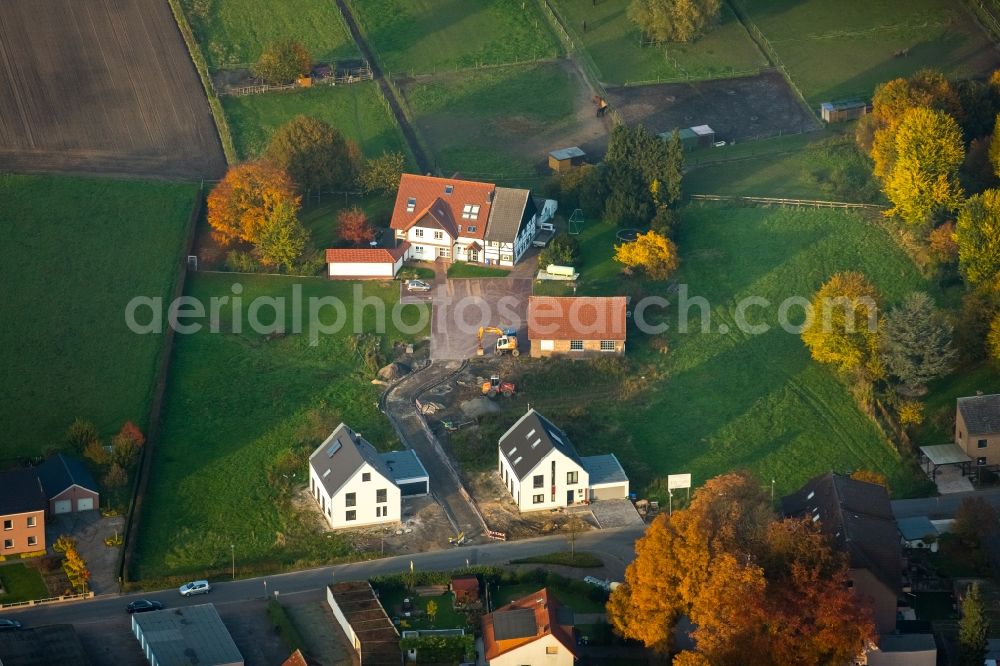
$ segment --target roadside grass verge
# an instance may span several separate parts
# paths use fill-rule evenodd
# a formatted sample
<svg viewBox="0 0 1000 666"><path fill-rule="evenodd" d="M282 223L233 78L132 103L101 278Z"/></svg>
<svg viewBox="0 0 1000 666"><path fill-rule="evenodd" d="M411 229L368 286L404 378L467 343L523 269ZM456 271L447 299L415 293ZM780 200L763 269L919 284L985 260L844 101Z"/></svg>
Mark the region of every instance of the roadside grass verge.
<svg viewBox="0 0 1000 666"><path fill-rule="evenodd" d="M401 131L380 97L376 83L370 81L340 86L319 86L307 89L239 97L225 96L222 103L228 117L237 155L244 160L259 157L264 151L271 136L279 127L298 115L308 115L327 122L347 137L357 142L366 157L375 157L385 152L399 151L408 156L408 150Z"/></svg>
<svg viewBox="0 0 1000 666"><path fill-rule="evenodd" d="M29 567L22 563L15 563L11 564L0 564L0 585L5 591L0 597L0 604L14 603L45 598L49 597L49 593L41 575L36 569Z"/></svg>
<svg viewBox="0 0 1000 666"><path fill-rule="evenodd" d="M270 599L267 603L267 616L276 633L281 636L287 647L290 652L304 649L305 643L302 635L283 606L276 599Z"/></svg>
<svg viewBox="0 0 1000 666"><path fill-rule="evenodd" d="M760 67L767 65L767 61L729 7L723 3L721 24L691 44L676 43L640 45L643 38L640 31L625 13L631 0L552 0L574 34L574 38L589 54L599 70L603 82L617 85L666 79L675 80L696 80L754 73Z"/></svg>
<svg viewBox="0 0 1000 666"><path fill-rule="evenodd" d="M540 564L555 565L582 568L598 568L603 566L603 561L600 557L588 552L573 552L559 551L515 560L511 560L510 564Z"/></svg>
<svg viewBox="0 0 1000 666"><path fill-rule="evenodd" d="M198 40L202 45L209 64L213 70L229 65L248 65L256 61L267 44L280 39L294 38L305 45L315 62L332 62L337 60L360 57L358 50L350 36L334 2L322 0L219 0L179 0Z"/></svg>
<svg viewBox="0 0 1000 666"><path fill-rule="evenodd" d="M906 497L926 490L910 459L901 460L885 441L874 423L859 411L846 386L834 371L813 361L798 335L781 330L777 317L778 306L789 296L810 297L826 279L838 271L861 270L881 291L887 304L897 303L912 290L923 289L940 296L883 228L849 212L713 206L683 207L677 240L682 264L671 289L665 284L624 278L612 258L615 228L600 222L587 223L579 239L584 252L579 294L658 295L669 299L668 309L647 311L654 323L665 322L671 327L662 337L670 353L656 353L645 336L630 328L623 379L612 394L604 389L609 363L578 368L568 379L557 364L525 364L515 401L528 402L566 429L583 455L615 452L639 494L666 501L665 475L691 471L696 486L718 474L737 468L751 469L765 484L774 478L776 495L792 491L811 477L830 470L848 472L862 468L878 471L889 477L895 497ZM767 299L771 306L748 309L748 324L766 324L770 330L758 335L742 334L736 324L736 304L749 295ZM575 400L548 390L556 381L573 382ZM697 296L706 299L707 329L702 329L702 308L689 303ZM681 310L688 312L689 332L678 332ZM799 323L802 309L789 311L788 323ZM521 414L514 409L504 413L512 420Z"/></svg>
<svg viewBox="0 0 1000 666"><path fill-rule="evenodd" d="M224 569L234 551L238 570L275 570L357 556L347 535L326 532L321 518L306 495L292 501L293 493L302 493L308 478L307 457L341 421L350 425L383 451L400 446L388 420L377 411L378 389L370 383L376 370L389 360L392 347L427 333L405 334L396 329L390 316L383 332L377 332L375 306L356 307L354 298L373 298L385 303L389 313L400 294L396 281L353 283L311 278L214 274L191 275L186 294L206 304L240 290L242 333L237 333L231 302L219 310L217 334L207 327L197 333L177 336L165 403L161 439L156 449L138 538L134 579L164 578ZM310 297L335 297L343 303L343 331L318 337L312 345L307 322L300 333L292 333L295 292L300 288L303 317L308 318ZM285 310L279 317L287 333L253 333L248 324L253 300L263 298L284 299ZM406 305L400 316L407 325L417 320L416 307ZM318 319L332 326L339 316L328 306ZM264 304L259 315L261 322L272 322L275 309ZM366 341L378 345L378 358L366 360ZM373 337L357 342L354 329Z"/></svg>
<svg viewBox="0 0 1000 666"><path fill-rule="evenodd" d="M557 135L576 124L573 102L576 96L575 82L558 62L474 71L408 82L402 90L420 131L430 148L437 171L446 174L460 172L463 177L473 179L506 179L537 180L535 167L545 159L544 136Z"/></svg>
<svg viewBox="0 0 1000 666"><path fill-rule="evenodd" d="M126 325L126 305L135 297L167 298L182 261L185 227L199 189L194 184L46 176L0 175L0 273L4 281L0 304L0 368L0 422L4 423L5 443L1 457L6 459L42 455L47 449L61 447L67 426L77 417L92 420L108 439L129 419L145 430L163 338L133 333Z"/></svg>
<svg viewBox="0 0 1000 666"><path fill-rule="evenodd" d="M898 4L885 0L845 0L835 3L816 0L793 2L786 0L733 0L744 6L750 17L768 39L811 106L816 107L822 102L858 96L868 100L878 82L909 75L923 68L937 69L952 78L985 77L1000 64L1000 57L987 35L975 22L962 3L945 0L910 0L902 12Z"/></svg>
<svg viewBox="0 0 1000 666"><path fill-rule="evenodd" d="M562 50L535 0L488 0L484 2L469 2L465 0L347 0L361 28L384 69L395 78L406 75L436 73L475 67L554 57Z"/></svg>

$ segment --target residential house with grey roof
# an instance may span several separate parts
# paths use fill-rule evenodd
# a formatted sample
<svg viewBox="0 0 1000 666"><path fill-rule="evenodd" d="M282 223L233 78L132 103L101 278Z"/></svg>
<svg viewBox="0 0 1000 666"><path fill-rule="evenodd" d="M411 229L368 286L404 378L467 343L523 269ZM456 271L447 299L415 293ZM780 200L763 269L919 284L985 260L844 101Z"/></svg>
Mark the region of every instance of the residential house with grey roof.
<svg viewBox="0 0 1000 666"><path fill-rule="evenodd" d="M811 480L796 492L781 499L782 511L786 516L807 517L818 524L822 532L830 536L835 547L847 555L850 579L855 593L872 602L876 626L881 635L895 632L897 616L897 602L902 592L904 567L899 533L887 491L884 487L833 473L828 473Z"/></svg>
<svg viewBox="0 0 1000 666"><path fill-rule="evenodd" d="M503 266L514 266L530 247L536 233L539 219L539 210L529 190L497 187L494 192L492 206L485 236L485 259L487 264L497 264Z"/></svg>
<svg viewBox="0 0 1000 666"><path fill-rule="evenodd" d="M373 446L342 422L311 455L309 461L310 491L330 526L336 529L349 528L396 522L400 521L402 491L392 467L398 467L399 480L410 495L427 494L427 474L416 455L379 454Z"/></svg>
<svg viewBox="0 0 1000 666"><path fill-rule="evenodd" d="M201 604L190 606L131 615L131 630L150 666L243 666L245 661L213 604Z"/></svg>
<svg viewBox="0 0 1000 666"><path fill-rule="evenodd" d="M614 454L580 457L566 433L534 409L529 409L500 439L498 445L498 472L502 481L521 511L545 510L599 500L622 499L628 497L628 479Z"/></svg>
<svg viewBox="0 0 1000 666"><path fill-rule="evenodd" d="M984 395L978 394L974 396L962 397L957 399L955 431L955 443L980 467L1000 465L1000 394Z"/></svg>

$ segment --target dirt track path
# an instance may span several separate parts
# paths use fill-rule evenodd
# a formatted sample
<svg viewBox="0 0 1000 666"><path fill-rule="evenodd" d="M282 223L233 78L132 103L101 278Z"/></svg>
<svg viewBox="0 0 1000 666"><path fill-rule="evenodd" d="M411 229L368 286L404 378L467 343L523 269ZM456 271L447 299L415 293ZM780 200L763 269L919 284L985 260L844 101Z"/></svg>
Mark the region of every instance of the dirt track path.
<svg viewBox="0 0 1000 666"><path fill-rule="evenodd" d="M336 0L336 4L343 16L353 39L364 57L370 64L374 79L379 86L403 134L420 172L425 173L430 173L430 162L417 140L415 131L403 112L391 88L382 73L378 62L361 32L355 18L344 0Z"/></svg>

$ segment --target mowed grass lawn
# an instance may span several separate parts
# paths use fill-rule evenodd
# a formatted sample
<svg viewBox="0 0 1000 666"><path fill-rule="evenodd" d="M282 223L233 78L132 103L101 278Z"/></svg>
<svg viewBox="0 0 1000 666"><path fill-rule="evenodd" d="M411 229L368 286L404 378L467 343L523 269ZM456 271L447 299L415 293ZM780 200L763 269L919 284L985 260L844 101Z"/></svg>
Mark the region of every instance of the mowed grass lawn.
<svg viewBox="0 0 1000 666"><path fill-rule="evenodd" d="M928 67L940 70L954 78L983 77L1000 65L1000 57L986 33L978 27L962 3L945 0L911 0L902 5L894 0L844 0L837 2L822 0L734 0L743 5L788 68L791 76L812 106L827 101L855 96L869 98L878 83Z"/></svg>
<svg viewBox="0 0 1000 666"><path fill-rule="evenodd" d="M29 567L22 563L0 564L0 582L5 591L0 596L0 604L12 603L45 598L49 596L48 590L40 573L36 569Z"/></svg>
<svg viewBox="0 0 1000 666"><path fill-rule="evenodd" d="M329 0L182 0L182 5L211 68L217 69L225 65L254 63L267 44L276 40L293 38L303 43L310 52L314 62L330 62L343 59L360 57L357 47L351 38L334 2Z"/></svg>
<svg viewBox="0 0 1000 666"><path fill-rule="evenodd" d="M433 73L479 66L555 57L562 49L536 2L519 0L348 0L353 12L382 66L392 76Z"/></svg>
<svg viewBox="0 0 1000 666"><path fill-rule="evenodd" d="M653 354L641 332L630 331L629 356L654 365L663 378L653 381L635 401L587 400L585 418L574 417L573 406L552 396L554 421L565 425L584 454L615 451L640 494L649 492L666 500L665 475L691 471L697 486L716 474L739 468L752 469L766 484L774 478L777 493L793 490L810 477L830 470L849 472L862 467L887 474L897 497L920 491L920 482L884 441L875 425L863 415L834 371L813 361L797 334L784 332L778 325L777 310L784 299L795 296L809 298L825 280L838 271L861 270L878 286L888 303L895 303L917 288L933 290L884 230L853 214L833 211L689 206L683 209L678 241L682 264L675 280L688 289L688 297L705 297L711 312L709 330L702 333L700 308L689 309L689 333L678 332L679 292L664 293L662 285L645 284L645 294L658 293L671 301L667 312L669 355ZM603 224L591 224L580 238L585 250L580 293L630 293L632 289L610 258L615 229ZM749 323L770 325L770 331L755 335L740 332L734 321L737 303L749 296L765 297L771 306L747 310ZM541 393L528 398L544 412L547 398ZM789 319L800 322L801 308L791 308Z"/></svg>
<svg viewBox="0 0 1000 666"><path fill-rule="evenodd" d="M374 157L386 152L398 151L407 154L404 138L397 124L380 97L374 81L333 87L323 86L284 93L272 93L239 97L222 97L223 106L230 125L237 153L241 159L252 159L263 153L271 136L276 129L298 115L311 116L327 122L358 144L365 156Z"/></svg>
<svg viewBox="0 0 1000 666"><path fill-rule="evenodd" d="M640 29L627 17L626 12L631 0L555 0L555 4L571 30L593 60L603 82L616 85L664 79L692 79L717 78L743 72L749 72L768 63L745 29L727 5L723 4L720 24L694 43L643 45Z"/></svg>
<svg viewBox="0 0 1000 666"><path fill-rule="evenodd" d="M417 126L431 149L437 169L442 173L450 174L459 171L463 177L475 179L533 177L535 164L545 160L551 137L560 136L575 124L574 100L576 96L575 81L560 62L472 71L411 82L404 89L404 95L415 117Z"/></svg>
<svg viewBox="0 0 1000 666"><path fill-rule="evenodd" d="M0 277L3 285L0 300L0 418L4 430L0 458L41 455L48 448L61 446L66 428L77 417L94 421L104 435L111 437L129 419L145 429L163 338L132 333L125 323L126 304L135 296L168 297L182 261L185 226L199 189L195 185L101 179L0 175Z"/></svg>
<svg viewBox="0 0 1000 666"><path fill-rule="evenodd" d="M319 511L304 518L281 505L279 491L268 481L267 470L282 455L292 450L303 456L296 483L305 484L308 477L305 459L342 420L384 451L400 447L389 423L376 406L380 389L369 382L375 375L363 368L362 356L347 343L354 327L353 284L320 279L197 274L189 283L188 294L207 304L212 297L233 295L233 284L242 284L243 333L235 335L230 305L221 310L219 333L203 332L178 336L165 403L162 438L156 449L138 537L138 561L133 574L139 578L206 575L229 567L230 545L235 545L237 567L250 565L275 570L298 561L317 562L351 554L351 547L341 536L326 536L319 527ZM293 285L301 285L304 316L308 319L310 297L336 297L345 303L346 328L335 335L320 335L312 346L307 323L300 334L291 333ZM250 303L258 297L285 298L286 335L261 335L248 328ZM380 298L389 308L398 301L399 283L366 282L358 286L363 296ZM382 350L426 332L406 336L395 329L390 320L381 341ZM374 308L367 306L362 314L362 330L376 332ZM329 324L336 320L332 308L323 310L322 321ZM259 319L272 322L273 310L265 306ZM414 306L406 306L403 315L416 319Z"/></svg>

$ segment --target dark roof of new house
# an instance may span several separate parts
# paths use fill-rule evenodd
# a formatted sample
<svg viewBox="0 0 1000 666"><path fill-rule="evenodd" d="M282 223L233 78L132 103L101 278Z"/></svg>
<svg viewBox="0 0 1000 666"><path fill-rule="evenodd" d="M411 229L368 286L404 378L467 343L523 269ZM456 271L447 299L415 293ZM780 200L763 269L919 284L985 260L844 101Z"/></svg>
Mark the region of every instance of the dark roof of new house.
<svg viewBox="0 0 1000 666"><path fill-rule="evenodd" d="M568 436L550 421L533 409L529 409L499 440L500 453L506 458L518 479L522 479L535 468L538 463L554 449L560 452L582 466L581 460Z"/></svg>
<svg viewBox="0 0 1000 666"><path fill-rule="evenodd" d="M413 481L428 478L428 472L419 459L415 451L411 450L403 450L380 454L380 458L387 466L394 481L397 485L408 481Z"/></svg>
<svg viewBox="0 0 1000 666"><path fill-rule="evenodd" d="M243 664L244 659L213 604L201 604L132 615L132 620L141 632L143 644L160 664Z"/></svg>
<svg viewBox="0 0 1000 666"><path fill-rule="evenodd" d="M9 515L37 511L44 511L47 507L47 499L35 469L20 468L0 472L0 515Z"/></svg>
<svg viewBox="0 0 1000 666"><path fill-rule="evenodd" d="M513 243L523 223L535 215L537 211L529 190L497 187L484 240L499 242Z"/></svg>
<svg viewBox="0 0 1000 666"><path fill-rule="evenodd" d="M8 631L0 632L0 663L4 666L50 666L55 663L61 666L89 666L90 662L84 650L73 625L59 624L24 629L17 631Z"/></svg>
<svg viewBox="0 0 1000 666"><path fill-rule="evenodd" d="M99 489L85 464L79 459L61 454L57 454L48 458L35 470L47 495L50 500L74 485L77 485L96 493Z"/></svg>
<svg viewBox="0 0 1000 666"><path fill-rule="evenodd" d="M981 395L958 398L957 403L969 435L983 435L1000 433L1000 393L990 395Z"/></svg>
<svg viewBox="0 0 1000 666"><path fill-rule="evenodd" d="M310 464L316 472L329 496L333 497L344 484L357 473L364 463L368 464L389 481L393 481L392 471L373 446L342 422L321 445L310 455Z"/></svg>
<svg viewBox="0 0 1000 666"><path fill-rule="evenodd" d="M484 651L486 659L490 660L549 635L557 639L574 657L578 656L573 638L573 626L572 612L564 608L546 587L537 592L515 600L482 617Z"/></svg>
<svg viewBox="0 0 1000 666"><path fill-rule="evenodd" d="M783 498L781 502L783 513L788 516L803 516L819 522L823 532L831 536L837 547L848 555L850 567L854 569L868 569L886 586L898 594L901 590L903 565L898 530L887 491L883 486L853 479L832 472L809 480L799 491Z"/></svg>
<svg viewBox="0 0 1000 666"><path fill-rule="evenodd" d="M609 340L624 341L626 337L626 314L627 300L625 296L607 297L565 297L529 296L528 313L528 340Z"/></svg>
<svg viewBox="0 0 1000 666"><path fill-rule="evenodd" d="M588 472L589 484L592 487L597 485L626 483L628 479L617 457L613 454L609 454L581 457L582 467Z"/></svg>

